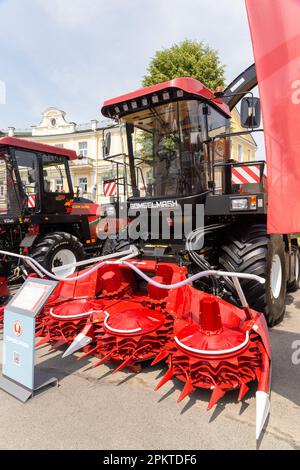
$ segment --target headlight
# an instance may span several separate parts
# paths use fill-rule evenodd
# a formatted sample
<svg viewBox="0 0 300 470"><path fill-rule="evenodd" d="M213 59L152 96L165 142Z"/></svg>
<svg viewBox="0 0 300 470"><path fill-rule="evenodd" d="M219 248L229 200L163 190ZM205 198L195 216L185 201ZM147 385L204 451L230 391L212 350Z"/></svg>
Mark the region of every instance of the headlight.
<svg viewBox="0 0 300 470"><path fill-rule="evenodd" d="M234 211L257 210L257 196L248 196L250 197L236 198L231 199L231 210Z"/></svg>
<svg viewBox="0 0 300 470"><path fill-rule="evenodd" d="M247 210L248 208L248 198L242 198L238 199L232 199L231 202L231 209L234 210Z"/></svg>

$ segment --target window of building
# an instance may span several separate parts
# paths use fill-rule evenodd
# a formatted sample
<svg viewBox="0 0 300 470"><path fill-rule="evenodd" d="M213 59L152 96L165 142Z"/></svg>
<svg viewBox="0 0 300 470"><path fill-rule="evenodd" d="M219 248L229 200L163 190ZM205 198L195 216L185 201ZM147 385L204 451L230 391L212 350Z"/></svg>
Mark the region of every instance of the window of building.
<svg viewBox="0 0 300 470"><path fill-rule="evenodd" d="M83 142L79 142L79 155L83 157L83 158L87 158L88 154L88 142L86 141L81 141Z"/></svg>
<svg viewBox="0 0 300 470"><path fill-rule="evenodd" d="M243 146L244 145L240 144L238 146L238 158L239 162L243 162L244 150Z"/></svg>
<svg viewBox="0 0 300 470"><path fill-rule="evenodd" d="M61 179L56 179L56 183L55 192L63 192L63 180Z"/></svg>
<svg viewBox="0 0 300 470"><path fill-rule="evenodd" d="M78 185L81 189L83 193L87 193L88 189L88 181L87 177L79 177L78 181Z"/></svg>

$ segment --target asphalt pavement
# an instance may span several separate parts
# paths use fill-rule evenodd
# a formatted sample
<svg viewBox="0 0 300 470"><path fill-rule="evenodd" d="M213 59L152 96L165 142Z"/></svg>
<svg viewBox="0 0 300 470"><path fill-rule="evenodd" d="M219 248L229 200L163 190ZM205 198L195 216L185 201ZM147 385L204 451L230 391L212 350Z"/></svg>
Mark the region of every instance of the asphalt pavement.
<svg viewBox="0 0 300 470"><path fill-rule="evenodd" d="M151 450L216 449L255 449L255 385L242 403L237 403L237 392L228 393L214 410L207 413L206 409L209 399L209 392L198 390L180 404L176 402L183 385L178 382L170 382L157 392L153 391L158 380L166 370L166 366L147 367L138 375L125 371L112 375L112 368L106 365L91 369L96 359L77 360L75 356L62 359L62 351L49 351L49 345L38 349L37 358L40 369L59 378L59 386L51 388L39 394L24 405L0 390L0 449L147 449ZM287 298L287 313L284 322L271 331L273 351L273 367L271 413L267 428L259 444L260 449L300 449L300 366L292 363L292 354L298 355L293 348L300 339L300 292ZM0 347L2 351L2 339L0 335Z"/></svg>

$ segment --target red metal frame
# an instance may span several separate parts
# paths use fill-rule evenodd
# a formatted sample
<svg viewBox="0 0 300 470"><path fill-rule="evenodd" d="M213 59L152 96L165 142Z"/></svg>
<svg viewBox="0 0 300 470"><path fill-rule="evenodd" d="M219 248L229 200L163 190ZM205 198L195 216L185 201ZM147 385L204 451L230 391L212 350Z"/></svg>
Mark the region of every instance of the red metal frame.
<svg viewBox="0 0 300 470"><path fill-rule="evenodd" d="M107 117L109 117L107 113L108 108L121 103L156 93L160 91L172 88L182 90L187 93L192 95L196 98L200 98L209 100L223 113L230 117L230 111L228 105L224 103L221 99L215 97L214 93L199 81L192 78L188 78L178 78L155 85L150 87L142 88L130 93L105 101L101 110L102 114Z"/></svg>
<svg viewBox="0 0 300 470"><path fill-rule="evenodd" d="M10 137L6 137L0 138L0 147L5 147L9 146L22 149L45 153L58 155L67 157L69 160L73 160L77 159L77 153L73 150L56 147L51 145L43 144L36 142L18 138L14 137Z"/></svg>

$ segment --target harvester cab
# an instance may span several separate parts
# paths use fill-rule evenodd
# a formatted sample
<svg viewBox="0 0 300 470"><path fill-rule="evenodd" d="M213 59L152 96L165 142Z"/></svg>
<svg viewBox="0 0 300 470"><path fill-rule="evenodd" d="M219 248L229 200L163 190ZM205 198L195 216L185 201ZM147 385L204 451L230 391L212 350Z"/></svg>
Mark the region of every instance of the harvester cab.
<svg viewBox="0 0 300 470"><path fill-rule="evenodd" d="M249 305L259 311L264 311L270 326L282 320L285 310L285 298L287 286L293 289L297 288L299 281L299 253L296 237L268 236L266 226L267 209L266 174L266 161L249 160L237 161L231 159L231 143L233 138L240 137L256 132L261 132L260 101L251 94L230 91L230 97L238 97L235 104L241 100L241 132L231 132L231 107L226 103L228 96L221 92L215 94L198 81L191 78L178 78L171 81L139 90L105 102L102 110L103 116L120 121L125 126L127 143L129 176L132 192L128 200L129 220L136 220L129 227L128 240L133 241L140 249L144 258L186 265L191 273L213 268L261 275L266 278L266 287L247 281L242 282ZM221 280L200 281L198 287L234 302L238 302L234 285L230 279ZM141 171L144 177L139 177ZM137 234L137 224L140 229Z"/></svg>
<svg viewBox="0 0 300 470"><path fill-rule="evenodd" d="M231 215L233 210L237 214L254 211L262 213L265 207L263 194L254 208L253 199L248 198L247 202L231 200L228 198L207 200L208 196L216 195L220 196L239 193L239 184L232 184L235 180L227 177L238 162L230 161L230 137L237 134L230 133L230 109L225 103L199 82L190 78L181 78L150 87L105 103L102 112L107 117L120 120L126 127L128 158L132 188L131 206L135 208L144 207L145 199L149 208L175 207L186 204L207 203L206 215ZM258 99L245 98L242 103L242 126L253 129L260 126L260 107ZM137 167L144 175L145 186L138 184ZM257 174L256 167L262 169L266 162L255 162L253 172ZM261 170L254 181L259 184L263 181ZM249 193L254 189L249 186L245 192ZM249 177L249 185L254 180ZM241 183L246 182L241 177Z"/></svg>

